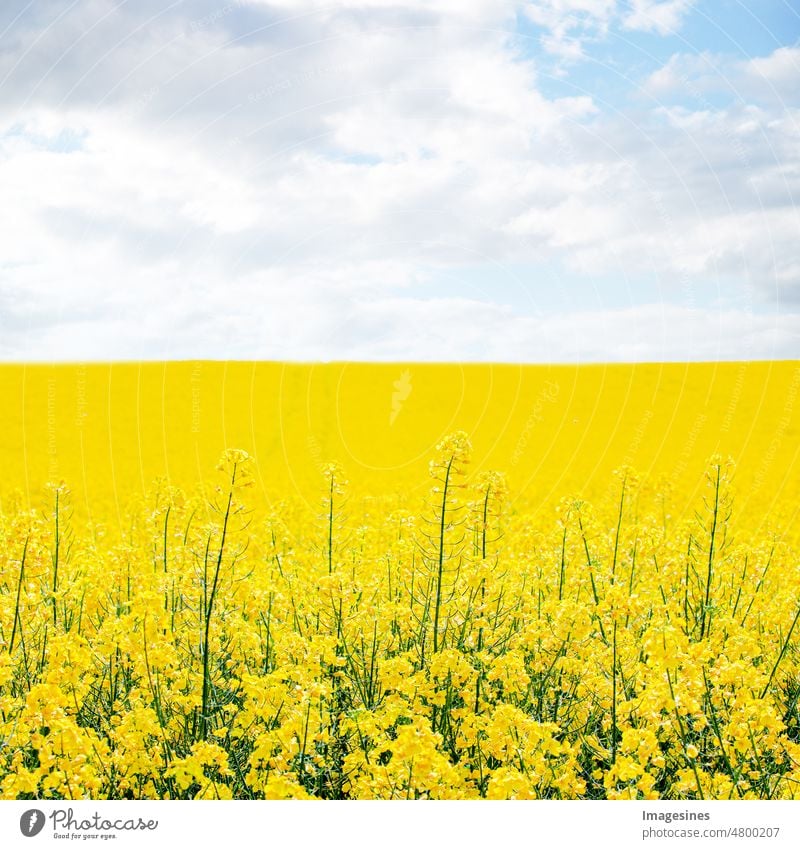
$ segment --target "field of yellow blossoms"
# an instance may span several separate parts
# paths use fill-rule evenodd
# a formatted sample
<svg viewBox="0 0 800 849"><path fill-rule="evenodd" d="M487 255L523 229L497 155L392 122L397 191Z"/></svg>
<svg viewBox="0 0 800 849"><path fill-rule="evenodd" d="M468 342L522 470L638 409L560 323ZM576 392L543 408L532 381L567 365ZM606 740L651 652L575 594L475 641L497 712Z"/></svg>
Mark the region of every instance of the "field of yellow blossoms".
<svg viewBox="0 0 800 849"><path fill-rule="evenodd" d="M639 799L800 799L800 573L797 363L575 368L229 365L184 363L171 365L4 367L0 496L0 794L2 798Z"/></svg>

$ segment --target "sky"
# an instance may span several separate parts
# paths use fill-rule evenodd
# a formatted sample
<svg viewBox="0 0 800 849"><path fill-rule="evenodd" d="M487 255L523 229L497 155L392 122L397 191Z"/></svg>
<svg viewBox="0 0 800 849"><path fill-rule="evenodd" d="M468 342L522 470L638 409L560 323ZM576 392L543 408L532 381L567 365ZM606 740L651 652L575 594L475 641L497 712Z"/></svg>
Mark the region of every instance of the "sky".
<svg viewBox="0 0 800 849"><path fill-rule="evenodd" d="M800 358L800 9L793 0L225 0L3 0L0 9L0 361L191 359L576 362Z"/></svg>

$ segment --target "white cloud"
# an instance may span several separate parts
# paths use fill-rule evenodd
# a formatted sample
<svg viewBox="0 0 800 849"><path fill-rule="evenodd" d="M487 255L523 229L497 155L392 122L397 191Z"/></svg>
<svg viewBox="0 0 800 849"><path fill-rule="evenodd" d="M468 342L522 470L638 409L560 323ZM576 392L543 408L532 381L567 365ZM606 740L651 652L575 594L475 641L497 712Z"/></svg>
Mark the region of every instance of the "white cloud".
<svg viewBox="0 0 800 849"><path fill-rule="evenodd" d="M774 299L800 301L800 268L796 246L800 176L798 113L767 99L736 105L637 105L613 112L586 96L545 96L536 59L524 53L510 26L515 3L387 2L231 4L230 9L205 2L167 14L157 3L103 19L110 3L90 0L78 12L1 54L0 191L14 202L0 206L0 231L8 236L0 269L0 357L183 357L609 359L734 356L746 339L753 357L798 351L797 314L766 315ZM526 5L526 14L562 45L601 37L619 11L612 0L552 0ZM575 304L544 316L531 305L547 298L538 268L557 268L565 290L583 278L620 280L595 313ZM523 268L525 303L500 297L486 271L476 292L459 283L476 268ZM651 93L664 98L681 74L701 76L714 58L697 57L694 65L677 57L648 82ZM784 57L757 72L776 84L784 79ZM635 291L644 278L656 280L657 295ZM157 14L157 25L136 29L147 13ZM662 23L678 11L650 10Z"/></svg>
<svg viewBox="0 0 800 849"><path fill-rule="evenodd" d="M790 103L797 105L800 101L800 45L791 47L780 47L767 56L754 58L744 63L741 69L745 77L744 85L748 90L761 95L770 95L779 102Z"/></svg>
<svg viewBox="0 0 800 849"><path fill-rule="evenodd" d="M698 102L721 95L742 102L755 101L777 107L797 105L800 94L800 47L781 47L766 55L743 60L729 56L702 51L695 53L677 53L647 78L643 86L643 91L653 97L670 100L676 98Z"/></svg>
<svg viewBox="0 0 800 849"><path fill-rule="evenodd" d="M533 0L525 5L525 14L534 23L547 30L548 34L544 37L542 42L545 49L565 60L575 61L584 57L584 42L602 37L607 31L616 11L617 0Z"/></svg>
<svg viewBox="0 0 800 849"><path fill-rule="evenodd" d="M114 313L98 324L92 316L73 312L57 322L19 327L18 336L3 333L0 352L40 361L63 358L65 349L76 360L106 359L111 347L123 358L196 358L196 336L205 336L204 356L226 359L241 357L313 360L329 359L334 349L337 358L393 361L413 358L421 361L600 362L665 361L692 359L704 360L795 357L800 336L797 316L729 308L696 309L665 304L647 304L618 309L586 309L532 316L489 301L462 297L351 299L323 281L297 287L295 279L273 280L265 288L263 279L250 290L240 283L227 293L223 311L215 318L205 310L192 310L193 297L157 296L136 326Z"/></svg>
<svg viewBox="0 0 800 849"><path fill-rule="evenodd" d="M758 75L769 81L779 85L791 84L796 85L800 71L800 47L795 46L791 47L780 47L766 57L756 57L748 61L747 67L750 72Z"/></svg>
<svg viewBox="0 0 800 849"><path fill-rule="evenodd" d="M630 8L623 20L624 27L633 30L638 30L666 35L673 33L679 30L685 17L695 4L696 0L631 0Z"/></svg>
<svg viewBox="0 0 800 849"><path fill-rule="evenodd" d="M726 63L722 57L706 52L690 54L680 53L672 55L666 63L651 74L644 82L643 89L646 93L656 98L668 97L674 93L684 98L701 99L707 94L725 88L726 81L730 86L730 80L724 77L726 66L730 70L730 63Z"/></svg>

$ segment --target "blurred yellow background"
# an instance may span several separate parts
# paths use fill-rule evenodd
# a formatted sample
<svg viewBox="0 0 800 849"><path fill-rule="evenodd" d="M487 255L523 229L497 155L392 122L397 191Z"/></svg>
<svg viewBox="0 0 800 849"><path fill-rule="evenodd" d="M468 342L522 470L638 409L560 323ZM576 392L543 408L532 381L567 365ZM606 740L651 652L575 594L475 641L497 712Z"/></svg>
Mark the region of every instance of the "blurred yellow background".
<svg viewBox="0 0 800 849"><path fill-rule="evenodd" d="M590 495L609 486L612 469L627 463L652 480L664 477L690 501L698 496L705 460L716 451L736 459L741 508L769 512L777 502L797 504L800 362L562 366L232 362L203 361L129 364L9 365L0 366L2 493L18 489L29 502L37 503L45 482L66 481L77 507L114 499L120 507L145 492L159 476L183 487L215 479L215 466L224 447L242 447L256 458L260 495L270 500L293 495L316 499L323 462L340 461L355 488L371 492L418 491L431 485L426 470L433 446L446 433L463 428L473 440L475 471L491 468L506 471L513 493L549 506L564 495Z"/></svg>

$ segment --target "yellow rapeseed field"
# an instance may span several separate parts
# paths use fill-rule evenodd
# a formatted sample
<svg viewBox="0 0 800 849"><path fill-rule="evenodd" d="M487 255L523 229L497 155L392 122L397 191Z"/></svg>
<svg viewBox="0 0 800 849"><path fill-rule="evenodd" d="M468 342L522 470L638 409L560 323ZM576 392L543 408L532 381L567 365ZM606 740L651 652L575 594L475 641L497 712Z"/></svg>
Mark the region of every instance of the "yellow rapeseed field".
<svg viewBox="0 0 800 849"><path fill-rule="evenodd" d="M491 798L800 799L800 541L797 526L800 486L800 363L755 363L564 367L235 363L0 366L0 793L3 798Z"/></svg>

